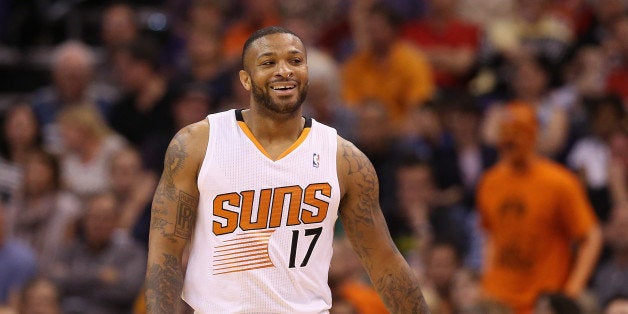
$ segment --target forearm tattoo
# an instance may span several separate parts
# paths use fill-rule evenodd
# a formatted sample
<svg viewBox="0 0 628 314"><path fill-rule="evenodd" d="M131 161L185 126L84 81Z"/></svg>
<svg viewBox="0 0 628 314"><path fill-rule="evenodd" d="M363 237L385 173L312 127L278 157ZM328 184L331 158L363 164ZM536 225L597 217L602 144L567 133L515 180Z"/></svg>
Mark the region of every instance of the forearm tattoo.
<svg viewBox="0 0 628 314"><path fill-rule="evenodd" d="M422 293L417 280L411 280L413 274L408 274L405 276L401 276L391 272L386 274L373 283L381 296L388 309L393 313L417 313L426 314L430 312Z"/></svg>
<svg viewBox="0 0 628 314"><path fill-rule="evenodd" d="M379 206L379 191L377 175L371 163L365 155L349 142L344 140L340 148L342 156L349 165L347 175L348 179L356 187L350 196L351 202L355 208L349 213L340 213L345 230L355 239L372 237L374 232L383 228L386 224ZM393 313L430 313L422 294L418 280L411 268L405 262L395 263L374 265L374 252L379 241L353 241L353 247L369 272L374 286L389 310ZM385 234L374 235L388 238L387 245L395 256L391 256L391 261L403 258L385 229Z"/></svg>
<svg viewBox="0 0 628 314"><path fill-rule="evenodd" d="M183 283L183 276L181 266L181 261L174 256L166 254L162 254L164 258L162 264L154 263L149 265L146 277L146 300L147 312L152 314L157 313L161 313L168 314L172 313L179 301L179 294L182 289Z"/></svg>

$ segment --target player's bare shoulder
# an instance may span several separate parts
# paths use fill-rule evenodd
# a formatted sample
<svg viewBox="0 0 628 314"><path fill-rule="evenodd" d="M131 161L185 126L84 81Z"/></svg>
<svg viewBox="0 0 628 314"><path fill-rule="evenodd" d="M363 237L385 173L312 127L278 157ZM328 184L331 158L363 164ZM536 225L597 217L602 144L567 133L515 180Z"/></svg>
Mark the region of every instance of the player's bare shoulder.
<svg viewBox="0 0 628 314"><path fill-rule="evenodd" d="M180 130L177 133L172 139L170 143L166 154L166 158L171 157L175 157L184 158L189 163L193 165L200 164L204 157L207 147L209 135L209 124L206 118L203 120L184 127Z"/></svg>
<svg viewBox="0 0 628 314"><path fill-rule="evenodd" d="M351 142L339 136L338 135L337 168L339 181L343 197L348 194L356 194L362 197L369 197L369 195L377 195L379 189L377 176L372 164L368 157Z"/></svg>

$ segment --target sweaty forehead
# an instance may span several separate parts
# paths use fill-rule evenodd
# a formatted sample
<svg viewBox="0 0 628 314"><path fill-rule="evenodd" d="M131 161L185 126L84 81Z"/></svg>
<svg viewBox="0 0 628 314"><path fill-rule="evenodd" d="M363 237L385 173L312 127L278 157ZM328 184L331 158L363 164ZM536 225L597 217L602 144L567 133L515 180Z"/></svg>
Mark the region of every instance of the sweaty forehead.
<svg viewBox="0 0 628 314"><path fill-rule="evenodd" d="M297 53L305 53L305 49L303 44L298 37L288 33L277 33L273 34L269 34L254 41L245 53L245 59L251 58L253 60L263 55L272 54L279 54L288 53L292 54Z"/></svg>

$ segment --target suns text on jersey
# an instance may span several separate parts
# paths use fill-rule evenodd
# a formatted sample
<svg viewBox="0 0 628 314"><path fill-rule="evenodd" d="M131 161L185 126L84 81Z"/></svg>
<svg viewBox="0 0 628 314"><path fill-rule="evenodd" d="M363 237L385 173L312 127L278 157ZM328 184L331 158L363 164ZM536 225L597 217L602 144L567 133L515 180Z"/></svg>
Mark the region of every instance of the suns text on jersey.
<svg viewBox="0 0 628 314"><path fill-rule="evenodd" d="M242 231L275 228L283 224L289 226L303 224L310 224L322 222L326 218L329 206L329 200L331 196L331 185L327 183L313 183L304 188L297 185L263 189L259 190L250 190L220 194L213 199L213 215L219 219L214 219L212 227L214 235L220 235L234 232L239 225ZM256 212L253 208L254 204L258 204ZM283 214L285 209L288 214Z"/></svg>

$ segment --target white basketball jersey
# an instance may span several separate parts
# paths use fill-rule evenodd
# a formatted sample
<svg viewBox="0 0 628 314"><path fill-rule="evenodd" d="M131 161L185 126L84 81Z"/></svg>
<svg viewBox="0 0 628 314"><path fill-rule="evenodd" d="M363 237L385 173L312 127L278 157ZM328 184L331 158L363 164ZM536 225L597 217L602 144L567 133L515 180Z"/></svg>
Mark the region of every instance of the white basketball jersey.
<svg viewBox="0 0 628 314"><path fill-rule="evenodd" d="M337 218L340 195L336 166L337 136L336 130L308 118L304 130L294 145L275 161L271 160L245 124L239 109L209 115L210 132L206 154L199 173L198 184L200 195L198 213L184 285L183 299L199 313L326 313L331 306L331 293L327 282L331 257L334 225Z"/></svg>

